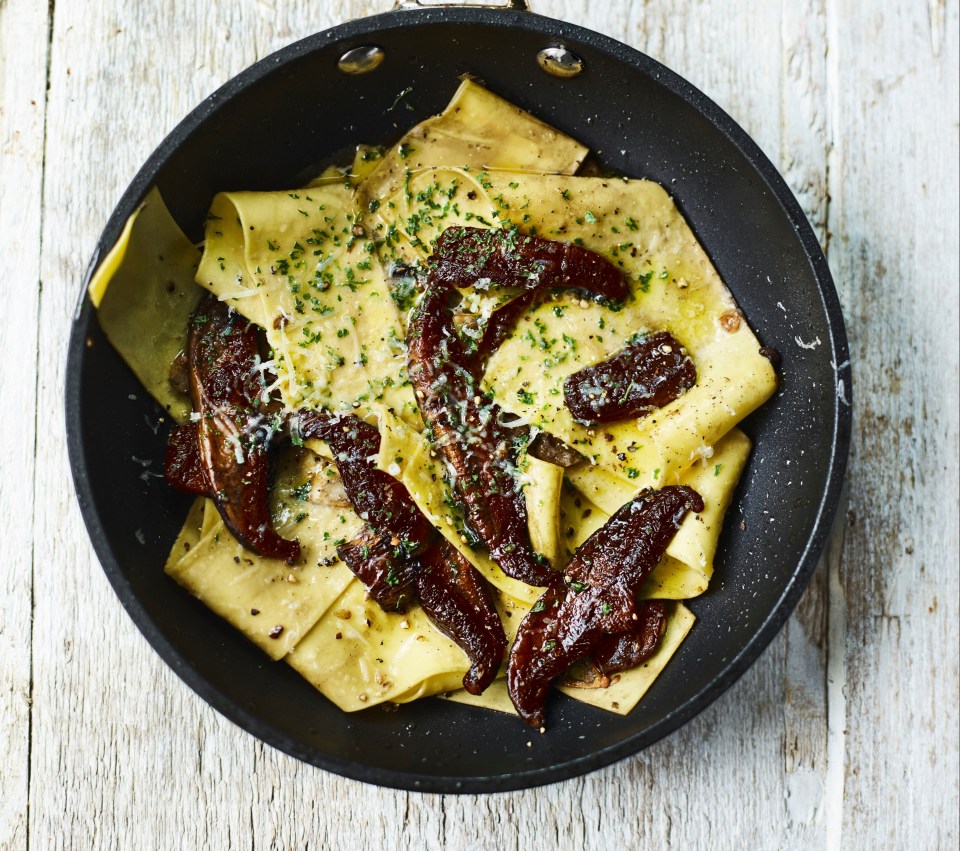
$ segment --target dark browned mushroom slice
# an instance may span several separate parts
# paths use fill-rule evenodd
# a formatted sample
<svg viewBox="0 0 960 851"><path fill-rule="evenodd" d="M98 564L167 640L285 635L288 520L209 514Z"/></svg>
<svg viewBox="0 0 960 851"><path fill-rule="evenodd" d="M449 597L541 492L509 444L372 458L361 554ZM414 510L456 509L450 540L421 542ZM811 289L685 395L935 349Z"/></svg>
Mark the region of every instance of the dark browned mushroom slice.
<svg viewBox="0 0 960 851"><path fill-rule="evenodd" d="M260 412L259 351L256 328L213 296L207 296L191 316L188 340L191 397L197 419L196 430L199 461L214 501L226 525L245 546L263 556L279 558L292 565L300 558L299 542L284 539L273 528L268 505L269 466L265 444L277 426L277 418ZM174 441L183 440L188 433L177 430Z"/></svg>
<svg viewBox="0 0 960 851"><path fill-rule="evenodd" d="M585 456L547 432L539 431L527 447L527 452L534 457L552 464L566 468L586 460Z"/></svg>
<svg viewBox="0 0 960 851"><path fill-rule="evenodd" d="M164 467L164 475L168 482L175 487L186 492L210 496L212 489L211 484L200 459L198 441L198 427L196 423L190 422L183 425L175 427L168 438Z"/></svg>
<svg viewBox="0 0 960 851"><path fill-rule="evenodd" d="M614 301L622 300L629 292L623 274L603 256L577 245L524 235L515 230L451 227L442 232L435 245L431 261L433 282L450 287L472 286L480 289L500 287L545 291L552 289L581 289Z"/></svg>
<svg viewBox="0 0 960 851"><path fill-rule="evenodd" d="M402 548L390 542L396 539L388 533L379 533L367 525L357 538L337 547L338 555L367 589L370 596L386 611L403 611L413 600L416 593L416 577L420 567L419 562L405 553Z"/></svg>
<svg viewBox="0 0 960 851"><path fill-rule="evenodd" d="M501 409L479 389L477 358L484 359L490 351L480 343L479 354L467 348L457 333L453 317L453 287L512 287L539 292L559 287L584 289L614 300L626 296L627 288L621 272L602 257L579 247L504 231L457 227L445 230L437 241L424 295L411 317L409 330L408 369L430 437L451 472L453 491L464 509L467 530L484 544L506 574L532 585L547 585L556 578L548 564L534 553L529 538L524 500L516 477L517 433L503 425ZM505 319L490 329L496 339L517 318L507 305Z"/></svg>
<svg viewBox="0 0 960 851"><path fill-rule="evenodd" d="M331 449L348 497L357 514L378 533L388 535L390 546L402 548L408 556L422 552L436 534L432 526L413 501L404 485L386 472L376 468L375 460L380 448L381 438L377 428L352 415L332 415L317 411L302 411L291 419L289 427L303 439L318 438L325 441Z"/></svg>
<svg viewBox="0 0 960 851"><path fill-rule="evenodd" d="M543 706L551 681L575 662L592 654L605 638L629 633L639 619L636 591L662 556L687 513L703 511L703 501L689 486L670 486L656 491L646 490L621 508L579 548L564 571L564 581L548 588L522 622L510 654L508 669L508 690L518 713L531 726L540 727L543 722Z"/></svg>
<svg viewBox="0 0 960 851"><path fill-rule="evenodd" d="M666 627L667 617L666 603L658 600L648 600L638 604L637 611L638 618L627 632L618 635L603 636L598 642L593 653L594 665L601 675L608 676L637 667L652 656L659 646Z"/></svg>
<svg viewBox="0 0 960 851"><path fill-rule="evenodd" d="M671 402L695 384L697 375L695 366L684 348L668 331L657 331L626 347L607 360L585 368L569 376L564 382L564 399L575 420L586 425L602 424L644 415Z"/></svg>
<svg viewBox="0 0 960 851"><path fill-rule="evenodd" d="M472 665L463 680L465 689L479 695L495 677L506 647L506 639L487 581L452 545L439 535L413 501L403 484L374 466L381 445L378 429L354 416L331 416L321 412L303 411L291 419L291 427L303 438L318 437L329 444L351 503L368 526L358 538L338 548L339 555L383 608L396 611L413 593L430 620L465 652Z"/></svg>
<svg viewBox="0 0 960 851"><path fill-rule="evenodd" d="M446 539L440 539L421 558L421 569L416 578L417 593L422 607L433 623L465 652L471 662L471 667L463 679L463 686L470 693L476 695L482 693L494 679L502 662L507 643L502 624L493 601L487 581Z"/></svg>
<svg viewBox="0 0 960 851"><path fill-rule="evenodd" d="M514 442L515 433L498 425L501 409L480 391L470 371L462 365L469 361L453 328L448 304L449 292L445 287L428 285L428 289L413 315L408 353L409 370L424 420L428 426L431 441L446 462L454 494L464 510L467 532L489 549L491 556L508 575L533 585L547 585L554 575L549 565L535 554L529 540L525 502L513 472L518 454Z"/></svg>

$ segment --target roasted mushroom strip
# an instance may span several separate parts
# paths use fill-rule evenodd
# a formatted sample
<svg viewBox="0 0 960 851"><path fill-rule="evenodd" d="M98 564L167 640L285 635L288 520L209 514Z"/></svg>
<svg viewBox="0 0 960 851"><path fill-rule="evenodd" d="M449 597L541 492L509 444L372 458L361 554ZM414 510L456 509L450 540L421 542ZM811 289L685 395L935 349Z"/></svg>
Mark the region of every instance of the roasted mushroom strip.
<svg viewBox="0 0 960 851"><path fill-rule="evenodd" d="M187 460L191 431L188 427L175 430L168 448L167 469L174 484L197 493L202 480L227 526L245 546L263 556L283 559L291 565L300 558L300 543L282 538L272 527L268 503L269 466L266 445L277 425L277 418L261 410L261 385L258 372L259 350L256 328L213 296L207 296L191 316L188 338L188 357L192 403L197 417L195 428L199 464ZM202 472L203 480L197 472L197 465Z"/></svg>
<svg viewBox="0 0 960 851"><path fill-rule="evenodd" d="M507 644L502 624L493 601L487 581L447 540L442 538L421 557L421 566L416 578L417 593L422 607L432 622L445 634L466 652L471 661L471 667L463 679L463 686L469 693L477 695L483 692L495 678L503 659Z"/></svg>
<svg viewBox="0 0 960 851"><path fill-rule="evenodd" d="M291 418L291 430L302 439L317 437L329 444L352 506L369 525L359 538L338 547L338 554L386 610L400 609L413 593L432 622L464 651L472 665L463 680L464 687L473 694L480 694L496 676L504 655L506 640L501 622L485 579L455 548L442 538L416 506L403 484L385 472L375 469L375 459L381 446L378 429L354 416L330 416L321 412L305 411Z"/></svg>
<svg viewBox="0 0 960 851"><path fill-rule="evenodd" d="M210 482L200 458L198 440L198 425L194 421L175 427L169 436L165 457L164 472L166 480L178 489L191 493L210 496L212 492Z"/></svg>
<svg viewBox="0 0 960 851"><path fill-rule="evenodd" d="M390 544L402 554L413 555L423 552L434 536L434 528L412 500L403 484L386 472L376 468L375 459L380 449L380 435L376 427L352 415L336 416L317 411L302 411L290 420L290 431L302 440L318 438L326 442L332 452L348 497L357 514L379 533L390 535Z"/></svg>
<svg viewBox="0 0 960 851"><path fill-rule="evenodd" d="M593 654L595 667L601 675L608 676L637 667L652 656L659 646L667 623L667 610L664 601L650 600L639 603L637 611L638 618L628 632L620 635L603 636L598 643Z"/></svg>
<svg viewBox="0 0 960 851"><path fill-rule="evenodd" d="M569 376L564 383L565 404L579 423L594 425L645 415L670 403L695 384L697 375L695 366L680 343L667 331L658 331L623 349L606 361L585 368Z"/></svg>
<svg viewBox="0 0 960 851"><path fill-rule="evenodd" d="M331 449L348 498L357 513L368 524L357 538L337 547L338 554L385 611L401 611L415 594L415 579L420 563L413 558L429 546L434 537L434 529L412 501L403 485L387 473L376 469L374 460L379 452L381 439L377 428L352 415L334 416L318 411L302 411L290 419L289 428L298 440L317 438L324 440Z"/></svg>
<svg viewBox="0 0 960 851"><path fill-rule="evenodd" d="M586 289L610 299L624 298L628 289L621 273L605 259L579 247L521 235L515 232L455 227L445 230L437 241L423 297L411 317L409 330L408 369L430 437L448 465L455 495L464 508L467 530L484 544L507 575L533 585L545 586L556 579L548 564L534 553L529 537L524 500L514 473L517 457L517 434L505 426L501 409L480 390L474 353L457 334L452 312L455 286L510 287L539 291L562 287ZM493 327L498 337L506 324Z"/></svg>
<svg viewBox="0 0 960 851"><path fill-rule="evenodd" d="M607 637L628 634L640 618L636 596L637 589L661 558L688 511L703 511L703 501L695 491L686 486L670 486L656 491L647 490L621 508L577 550L564 572L564 581L548 588L522 622L510 654L508 670L508 690L518 713L530 726L541 727L543 722L543 706L551 681L573 663L594 653Z"/></svg>
<svg viewBox="0 0 960 851"><path fill-rule="evenodd" d="M599 254L572 244L523 235L514 230L451 227L442 232L434 247L432 274L435 283L449 287L470 286L482 289L494 287L520 288L524 290L583 289L614 301L622 300L628 292L622 273L611 263Z"/></svg>
<svg viewBox="0 0 960 851"><path fill-rule="evenodd" d="M528 454L549 463L566 468L586 460L585 456L546 431L539 431L527 447Z"/></svg>
<svg viewBox="0 0 960 851"><path fill-rule="evenodd" d="M455 495L464 508L467 532L488 547L492 557L508 575L533 585L544 586L552 580L553 573L546 561L538 559L530 545L524 500L513 472L517 457L513 431L500 425L501 409L481 392L471 373L462 365L469 361L462 343L453 328L448 302L450 293L444 286L429 285L412 318L408 356L410 374L432 442L446 462Z"/></svg>
<svg viewBox="0 0 960 851"><path fill-rule="evenodd" d="M367 525L358 537L337 547L338 555L367 589L370 596L386 611L404 611L407 605L413 601L416 593L416 579L420 566L416 558L408 556L392 543L393 537L390 533L377 532Z"/></svg>

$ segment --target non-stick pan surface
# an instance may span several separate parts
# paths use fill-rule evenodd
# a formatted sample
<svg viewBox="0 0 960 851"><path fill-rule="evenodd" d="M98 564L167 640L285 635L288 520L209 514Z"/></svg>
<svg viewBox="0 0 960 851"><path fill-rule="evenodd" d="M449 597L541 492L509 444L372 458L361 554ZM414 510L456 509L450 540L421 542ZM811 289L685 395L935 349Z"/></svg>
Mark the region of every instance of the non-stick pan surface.
<svg viewBox="0 0 960 851"><path fill-rule="evenodd" d="M788 617L812 573L835 512L847 454L850 423L850 379L843 320L827 267L812 231L781 177L744 132L703 94L653 60L600 34L527 13L456 9L393 13L346 24L306 39L256 64L205 101L163 142L126 191L101 236L91 269L119 236L123 223L155 183L184 229L199 240L203 216L214 193L222 190L294 187L338 151L358 142L390 143L416 121L442 110L464 72L480 77L490 88L591 146L614 170L658 181L673 195L763 342L780 350L782 386L773 400L743 424L756 445L728 518L710 591L690 604L699 622L654 687L629 717L615 716L559 696L550 701L548 733L531 732L517 718L430 699L389 711L378 708L347 716L329 703L293 670L270 659L163 574L163 563L190 502L158 480L142 481L132 458L160 459L166 435L152 431L159 412L103 337L84 291L70 340L66 398L69 447L78 497L95 549L123 605L157 651L192 688L219 711L266 742L325 769L365 781L408 789L475 792L521 788L575 776L632 754L675 729L717 698L754 661ZM582 58L586 70L573 80L549 77L536 65L536 52L560 42ZM377 44L387 57L377 71L347 77L336 62L348 48ZM389 109L407 86L413 111Z"/></svg>

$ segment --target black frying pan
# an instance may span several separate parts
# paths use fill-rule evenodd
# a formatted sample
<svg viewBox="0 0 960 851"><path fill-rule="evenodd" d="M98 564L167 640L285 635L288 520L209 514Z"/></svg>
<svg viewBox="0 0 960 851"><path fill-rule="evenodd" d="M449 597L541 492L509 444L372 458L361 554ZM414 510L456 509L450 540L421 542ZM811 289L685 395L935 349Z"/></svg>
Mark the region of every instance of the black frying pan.
<svg viewBox="0 0 960 851"><path fill-rule="evenodd" d="M200 696L246 730L286 752L328 770L368 782L423 791L487 792L528 787L582 774L634 753L688 721L729 687L758 656L789 616L815 568L837 505L850 437L850 374L842 314L824 257L800 207L771 163L733 121L693 86L639 52L591 31L521 11L459 8L396 12L352 22L305 39L254 65L206 100L165 139L123 195L99 241L90 269L118 238L124 222L155 183L186 232L198 240L210 198L220 190L286 188L315 173L334 153L358 142L391 143L411 124L443 109L464 72L478 76L492 89L587 144L614 170L659 181L671 192L760 337L783 354L782 386L773 400L743 424L756 446L728 517L710 592L690 604L700 621L639 707L623 718L559 697L551 702L549 733L533 734L516 718L434 700L348 715L338 710L288 667L274 662L164 575L163 563L190 501L158 481L143 483L129 458L161 458L164 437L147 426L159 412L103 337L84 289L71 330L66 397L69 451L81 509L102 564L124 606L155 649ZM582 61L582 74L568 78L550 76L536 62L539 51L562 44ZM337 62L351 48L373 45L383 50L383 64L366 74L347 75ZM415 111L389 111L399 92L409 86ZM799 348L795 337L822 342L814 349Z"/></svg>

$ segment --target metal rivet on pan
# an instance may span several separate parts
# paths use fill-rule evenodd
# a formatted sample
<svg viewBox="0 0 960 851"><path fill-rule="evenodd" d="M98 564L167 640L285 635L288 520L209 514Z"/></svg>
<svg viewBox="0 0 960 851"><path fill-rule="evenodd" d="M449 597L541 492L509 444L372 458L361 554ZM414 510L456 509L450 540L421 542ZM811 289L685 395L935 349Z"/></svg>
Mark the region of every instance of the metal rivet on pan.
<svg viewBox="0 0 960 851"><path fill-rule="evenodd" d="M374 46L360 46L352 49L343 54L338 61L338 67L342 72L355 75L367 73L376 69L386 57L382 48Z"/></svg>
<svg viewBox="0 0 960 851"><path fill-rule="evenodd" d="M537 54L538 65L547 73L562 78L569 78L579 75L583 70L583 62L580 58L563 47L547 47Z"/></svg>

